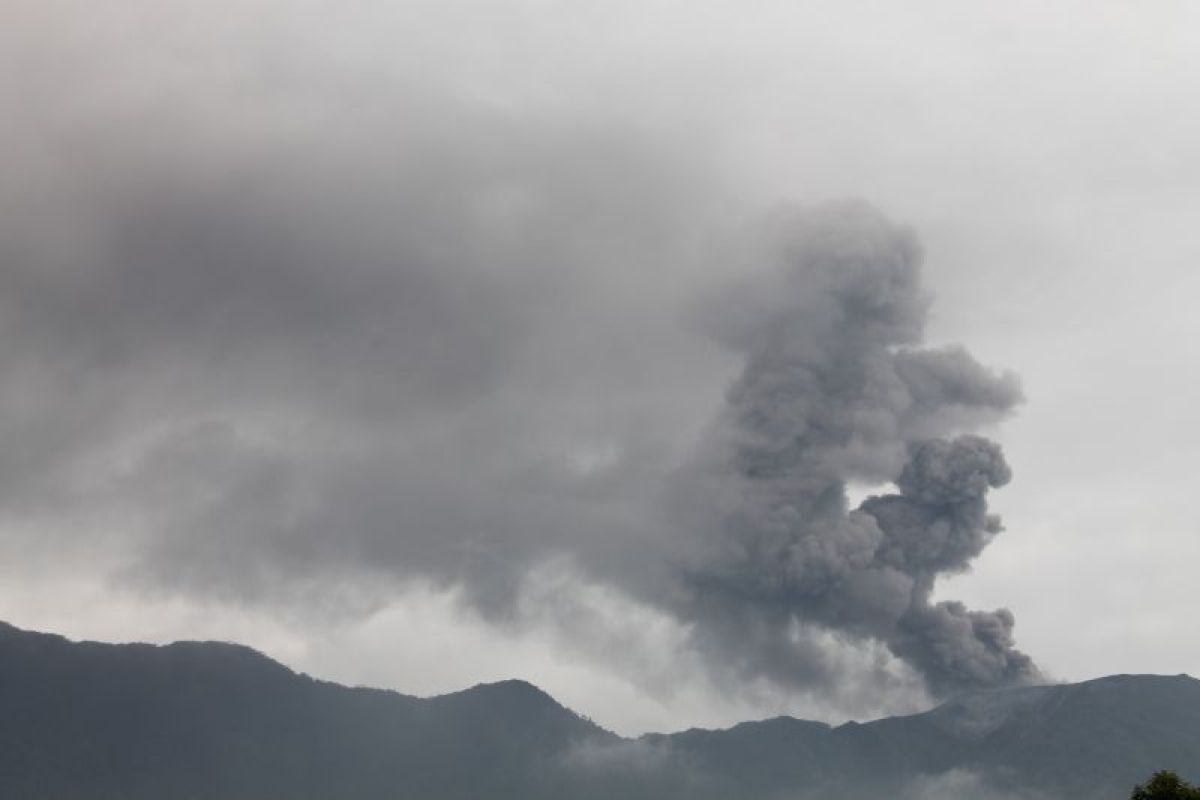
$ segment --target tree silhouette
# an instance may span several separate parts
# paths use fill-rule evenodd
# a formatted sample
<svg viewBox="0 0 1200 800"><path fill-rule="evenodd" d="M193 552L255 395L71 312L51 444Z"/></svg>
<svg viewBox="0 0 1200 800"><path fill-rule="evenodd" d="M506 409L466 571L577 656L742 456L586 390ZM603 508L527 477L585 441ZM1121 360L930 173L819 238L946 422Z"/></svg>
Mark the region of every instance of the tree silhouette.
<svg viewBox="0 0 1200 800"><path fill-rule="evenodd" d="M1200 787L1194 786L1184 781L1174 772L1166 771L1158 771L1146 783L1136 786L1131 795L1131 800L1200 800Z"/></svg>

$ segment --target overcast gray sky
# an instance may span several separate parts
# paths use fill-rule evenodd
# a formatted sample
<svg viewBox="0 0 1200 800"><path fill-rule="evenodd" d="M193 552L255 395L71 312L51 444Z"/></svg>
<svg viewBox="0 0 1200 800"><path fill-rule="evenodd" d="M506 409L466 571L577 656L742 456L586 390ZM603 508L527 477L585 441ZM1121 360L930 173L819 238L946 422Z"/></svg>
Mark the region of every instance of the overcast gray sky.
<svg viewBox="0 0 1200 800"><path fill-rule="evenodd" d="M617 2L441 0L437 2L7 2L0 27L0 143L6 163L0 206L0 618L27 627L104 640L206 638L240 640L316 676L425 694L518 675L622 733L719 724L783 712L834 720L922 707L940 673L913 650L911 616L892 616L877 577L920 612L952 599L978 610L1011 609L1016 644L1049 678L1074 680L1119 672L1200 673L1194 587L1200 532L1192 507L1200 398L1200 224L1200 7L1188 2ZM785 595L729 589L756 562L730 562L722 541L768 541L780 489L735 471L717 443L761 435L741 412L778 388L772 377L800 363L825 386L854 353L854 376L900 375L908 399L955 394L917 416L881 400L845 425L863 451L809 449L784 457L778 484L849 483L850 508L871 493L929 497L901 475L906 449L919 439L979 432L1002 446L1013 479L987 496L1006 529L956 562L918 568L868 559L838 579L880 590L796 601L813 587L791 574L762 578ZM889 329L860 342L859 290L884 280ZM827 539L862 545L861 514L829 511ZM862 400L829 392L795 412L810 423ZM843 281L807 264L832 258L868 265ZM920 380L898 349L932 347ZM752 596L755 612L731 611L727 598ZM1023 664L998 647L1000 672Z"/></svg>

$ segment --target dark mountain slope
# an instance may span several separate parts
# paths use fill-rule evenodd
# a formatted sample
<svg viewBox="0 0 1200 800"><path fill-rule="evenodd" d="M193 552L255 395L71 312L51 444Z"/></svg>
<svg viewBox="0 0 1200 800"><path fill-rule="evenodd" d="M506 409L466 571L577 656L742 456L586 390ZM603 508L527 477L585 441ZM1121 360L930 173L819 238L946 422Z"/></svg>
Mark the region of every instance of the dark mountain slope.
<svg viewBox="0 0 1200 800"><path fill-rule="evenodd" d="M1159 769L1171 769L1193 782L1200 780L1200 682L1187 676L1122 675L1073 684L1008 689L967 694L926 713L844 725L823 731L813 723L779 720L738 726L726 731L693 731L668 737L647 737L648 741L669 741L679 761L712 773L726 793L739 786L756 786L762 796L816 796L848 798L890 795L917 780L963 769L998 789L1051 797L1125 800L1132 786Z"/></svg>
<svg viewBox="0 0 1200 800"><path fill-rule="evenodd" d="M921 797L909 791L923 779L963 769L988 785L1068 800L1124 800L1133 784L1158 769L1173 769L1193 782L1200 780L1200 682L1185 676L1115 676L1077 684L1014 689L965 695L924 714L836 726L781 717L718 731L696 730L622 740L574 714L528 682L506 681L426 700L386 691L348 688L302 676L248 648L218 643L181 643L165 646L74 643L57 636L25 632L0 623L0 798L227 800L285 798L465 800L476 799L667 800L671 798L836 798Z"/></svg>
<svg viewBox="0 0 1200 800"><path fill-rule="evenodd" d="M1018 773L1021 781L1069 796L1107 796L1105 786L1130 786L1158 769L1172 769L1194 781L1200 778L1200 682L1187 676L1117 675L1077 684L1047 687L1031 699L1015 703L1004 720L967 747L961 761L999 775L1006 771ZM944 717L947 706L930 714Z"/></svg>
<svg viewBox="0 0 1200 800"><path fill-rule="evenodd" d="M517 681L482 686L427 701L379 690L347 688L301 676L247 648L219 643L182 643L166 646L72 643L58 636L22 632L8 625L0 629L0 797L10 798L284 798L480 797L480 787L489 787L490 796L556 797L558 776L543 765L577 743L617 738L563 708L533 686Z"/></svg>

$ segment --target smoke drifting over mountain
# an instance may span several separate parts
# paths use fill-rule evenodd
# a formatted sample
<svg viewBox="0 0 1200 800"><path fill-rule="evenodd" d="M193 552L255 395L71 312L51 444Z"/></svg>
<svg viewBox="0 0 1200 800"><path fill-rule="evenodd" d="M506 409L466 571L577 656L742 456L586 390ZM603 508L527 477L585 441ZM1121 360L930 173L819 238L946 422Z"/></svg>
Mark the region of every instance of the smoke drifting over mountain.
<svg viewBox="0 0 1200 800"><path fill-rule="evenodd" d="M1011 475L997 444L961 431L1002 416L1021 398L1014 376L992 374L961 349L918 349L929 301L919 281L919 249L913 235L888 223L876 210L860 205L835 205L782 217L764 252L778 270L773 280L734 291L734 323L724 333L727 342L745 355L745 368L730 393L694 497L732 498L733 508L707 507L705 513L721 520L713 556L690 575L703 628L716 618L715 634L725 648L781 681L811 674L811 654L785 643L803 623L885 642L892 652L918 669L936 693L1015 683L1038 677L1030 658L1012 648L1013 617L1006 611L972 613L956 602L929 603L937 576L964 570L1002 527L986 510L986 492L1007 483ZM855 509L849 508L845 486L850 482L894 483L899 492L870 497Z"/></svg>
<svg viewBox="0 0 1200 800"><path fill-rule="evenodd" d="M638 683L667 686L686 668L729 686L760 682L786 693L880 690L880 670L915 670L933 693L1031 680L1038 671L1012 644L1013 616L932 600L938 577L964 570L1001 529L985 498L1010 477L999 447L975 434L1021 400L1016 379L987 370L962 349L921 347L930 296L921 284L917 238L863 203L784 209L747 235L742 219L761 216L780 198L740 195L705 135L707 107L689 110L633 100L612 113L579 87L606 85L589 73L555 92L543 64L517 64L500 89L486 82L494 65L452 57L465 44L452 17L443 42L403 48L367 15L342 46L325 48L332 9L242 30L239 13L194 3L184 25L137 1L100 14L81 2L73 15L29 5L0 37L0 50L26 80L3 84L8 106L23 109L0 134L14 173L0 189L0 375L0 550L29 574L103 575L118 588L320 619L358 617L415 587L444 592L501 631L542 626ZM852 509L847 487L878 492ZM868 653L853 670L837 652ZM434 13L419 2L388 14Z"/></svg>

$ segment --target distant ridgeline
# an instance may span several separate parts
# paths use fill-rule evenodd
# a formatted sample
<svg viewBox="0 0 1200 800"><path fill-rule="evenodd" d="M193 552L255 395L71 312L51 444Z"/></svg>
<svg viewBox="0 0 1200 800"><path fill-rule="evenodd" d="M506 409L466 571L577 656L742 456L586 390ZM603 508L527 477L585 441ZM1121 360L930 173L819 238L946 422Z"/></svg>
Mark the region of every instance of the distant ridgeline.
<svg viewBox="0 0 1200 800"><path fill-rule="evenodd" d="M835 727L783 717L717 731L696 730L624 740L571 712L528 682L507 681L430 699L331 684L300 675L248 648L218 643L107 645L24 631L0 623L0 798L72 800L79 798L206 800L279 798L345 800L388 798L490 800L669 798L877 798L974 797L990 789L1070 800L1126 800L1132 787L1158 770L1173 770L1186 780L1200 781L1200 681L1184 676L1116 676L1075 684L1003 690L965 695L927 713Z"/></svg>

